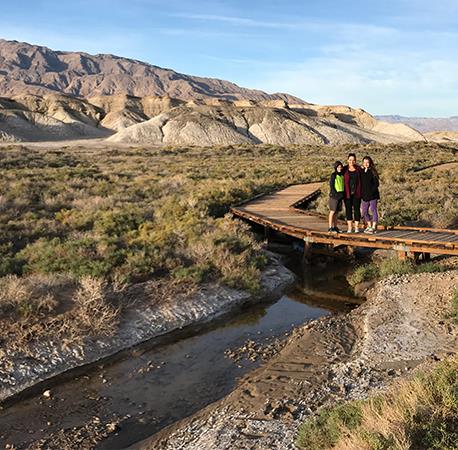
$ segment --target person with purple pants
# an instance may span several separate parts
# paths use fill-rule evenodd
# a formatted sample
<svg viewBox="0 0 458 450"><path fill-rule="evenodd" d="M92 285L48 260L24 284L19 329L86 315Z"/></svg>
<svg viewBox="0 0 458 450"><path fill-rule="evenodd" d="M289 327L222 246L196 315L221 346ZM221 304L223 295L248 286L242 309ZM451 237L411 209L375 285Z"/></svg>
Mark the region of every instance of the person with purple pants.
<svg viewBox="0 0 458 450"><path fill-rule="evenodd" d="M378 210L377 203L380 198L379 189L379 176L371 157L365 156L363 159L363 164L361 174L361 196L362 200L361 207L361 212L367 224L367 228L363 232L372 234L377 232L378 214Z"/></svg>

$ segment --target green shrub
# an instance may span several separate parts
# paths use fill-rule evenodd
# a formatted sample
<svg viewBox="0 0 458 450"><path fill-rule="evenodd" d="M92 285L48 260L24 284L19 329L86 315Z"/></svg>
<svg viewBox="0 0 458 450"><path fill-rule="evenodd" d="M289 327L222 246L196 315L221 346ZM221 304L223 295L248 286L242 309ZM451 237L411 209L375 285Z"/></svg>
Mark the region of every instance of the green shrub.
<svg viewBox="0 0 458 450"><path fill-rule="evenodd" d="M191 281L197 283L201 283L208 280L210 273L211 275L212 268L209 266L205 266L193 265L188 267L178 267L172 271L172 276L178 280L184 280Z"/></svg>
<svg viewBox="0 0 458 450"><path fill-rule="evenodd" d="M458 324L458 290L456 290L452 298L452 303L451 307L452 311L452 317L454 321L454 322Z"/></svg>
<svg viewBox="0 0 458 450"><path fill-rule="evenodd" d="M348 276L348 281L351 286L354 286L362 282L385 277L396 274L396 275L419 273L429 273L442 272L448 270L448 266L432 262L417 264L413 261L409 260L400 260L396 258L392 258L388 259L385 259L378 263L370 263L359 266Z"/></svg>
<svg viewBox="0 0 458 450"><path fill-rule="evenodd" d="M356 268L351 274L348 278L348 282L349 282L351 286L355 286L360 283L367 281L373 280L379 276L379 267L374 263L370 263L368 264L362 265Z"/></svg>
<svg viewBox="0 0 458 450"><path fill-rule="evenodd" d="M416 272L419 273L434 273L443 272L450 269L447 265L435 263L431 261L430 262L422 263L417 265L416 268Z"/></svg>
<svg viewBox="0 0 458 450"><path fill-rule="evenodd" d="M361 406L357 401L336 406L332 408L325 408L320 411L317 416L309 419L299 428L296 446L303 450L316 450L327 449L331 447L338 441L341 436L341 431L343 427L350 429L354 429L361 424L362 416Z"/></svg>
<svg viewBox="0 0 458 450"><path fill-rule="evenodd" d="M391 258L387 259L384 259L380 262L379 267L379 273L382 278L392 275L397 274L397 275L410 274L415 272L415 265L413 261L407 260L401 260L397 258Z"/></svg>
<svg viewBox="0 0 458 450"><path fill-rule="evenodd" d="M102 277L108 275L114 267L114 262L100 257L97 252L97 242L91 238L85 238L63 241L57 238L49 240L41 239L29 245L19 253L20 257L24 259L24 272L29 273L68 273L78 276L87 276Z"/></svg>

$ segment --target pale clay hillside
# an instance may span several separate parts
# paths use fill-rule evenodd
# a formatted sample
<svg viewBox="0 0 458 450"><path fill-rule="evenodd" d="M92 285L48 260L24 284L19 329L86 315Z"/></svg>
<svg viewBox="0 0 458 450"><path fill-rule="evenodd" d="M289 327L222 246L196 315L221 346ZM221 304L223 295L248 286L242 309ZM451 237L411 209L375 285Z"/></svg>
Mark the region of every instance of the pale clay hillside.
<svg viewBox="0 0 458 450"><path fill-rule="evenodd" d="M239 100L233 102L216 99L195 100L186 102L178 99L150 96L141 98L124 95L98 96L86 100L57 94L38 95L29 94L0 99L0 140L8 142L65 140L109 137L109 141L133 144L148 143L158 145L202 145L206 146L250 143L255 144L267 143L280 145L299 144L326 144L425 141L424 135L403 124L390 124L378 121L365 111L344 106L323 106L308 104L289 104L282 100L267 100L263 101Z"/></svg>

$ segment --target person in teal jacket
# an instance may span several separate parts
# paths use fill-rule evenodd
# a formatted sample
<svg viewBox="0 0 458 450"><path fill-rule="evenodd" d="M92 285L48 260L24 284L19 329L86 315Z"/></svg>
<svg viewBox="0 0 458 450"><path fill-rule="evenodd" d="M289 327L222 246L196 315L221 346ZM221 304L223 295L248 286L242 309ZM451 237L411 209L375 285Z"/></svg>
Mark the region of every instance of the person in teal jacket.
<svg viewBox="0 0 458 450"><path fill-rule="evenodd" d="M341 208L344 197L344 192L345 188L343 172L343 163L337 160L334 164L334 172L331 174L329 182L330 186L329 201L329 232L338 232L340 231L337 226L337 215Z"/></svg>

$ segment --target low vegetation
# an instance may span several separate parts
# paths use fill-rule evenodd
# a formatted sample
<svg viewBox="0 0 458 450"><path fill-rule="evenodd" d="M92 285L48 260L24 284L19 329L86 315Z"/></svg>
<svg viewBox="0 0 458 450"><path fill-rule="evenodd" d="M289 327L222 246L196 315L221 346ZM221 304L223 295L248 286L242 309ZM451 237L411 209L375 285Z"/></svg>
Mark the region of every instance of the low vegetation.
<svg viewBox="0 0 458 450"><path fill-rule="evenodd" d="M458 441L458 358L454 357L437 365L432 371L419 373L411 379L398 382L388 393L363 401L352 401L329 408L323 409L314 417L308 420L301 426L298 434L297 447L303 450L316 450L332 448L338 450L379 450L383 449L398 450L416 449L421 450L446 450L455 449Z"/></svg>
<svg viewBox="0 0 458 450"><path fill-rule="evenodd" d="M309 146L284 148L272 145L207 148L97 147L72 146L46 149L16 145L0 147L0 275L2 283L19 284L17 296L2 298L0 309L2 326L13 323L34 324L38 330L31 335L39 336L38 329L56 330L58 326L37 326L67 314L66 324L76 314L78 325L63 328L62 334L70 336L113 332L125 305L112 294L114 285L132 285L143 281L160 280L166 284L196 285L212 281L255 292L259 289L260 274L267 261L258 242L247 225L227 215L229 206L258 194L290 184L326 180L336 159L344 159L349 151L356 151L360 157L370 153L379 165L382 179L382 196L381 211L385 223L415 222L441 226L449 224L458 214L458 206L453 196L457 186L456 174L453 170L436 173L432 169L416 172L417 168L452 160L457 149L450 145L416 143L390 146L377 145L330 147ZM57 286L52 298L44 293L34 293L37 277L41 277L45 286ZM81 314L90 316L93 308L98 308L107 324L96 324L80 318ZM85 304L77 294L79 288L92 284L98 288L91 291L92 300ZM321 213L326 210L326 192L315 206ZM58 288L65 278L65 289ZM15 341L13 331L8 341Z"/></svg>
<svg viewBox="0 0 458 450"><path fill-rule="evenodd" d="M458 291L457 289L454 293L454 295L452 301L452 317L455 323L458 324Z"/></svg>
<svg viewBox="0 0 458 450"><path fill-rule="evenodd" d="M359 266L349 275L348 280L351 286L355 286L360 283L373 280L379 278L383 278L392 275L401 275L405 274L442 272L450 269L450 267L445 263L428 262L419 264L409 260L400 260L397 258L388 258L376 263L374 262L364 264Z"/></svg>

